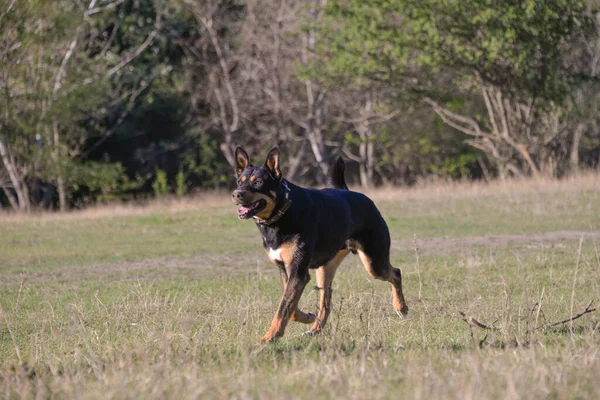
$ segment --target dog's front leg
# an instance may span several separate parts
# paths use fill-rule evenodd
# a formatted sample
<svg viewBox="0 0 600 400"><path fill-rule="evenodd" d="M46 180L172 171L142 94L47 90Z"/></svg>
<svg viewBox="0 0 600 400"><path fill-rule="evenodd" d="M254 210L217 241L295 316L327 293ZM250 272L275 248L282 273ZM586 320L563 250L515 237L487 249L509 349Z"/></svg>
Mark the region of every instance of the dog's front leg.
<svg viewBox="0 0 600 400"><path fill-rule="evenodd" d="M308 272L308 262L303 262L298 265L293 265L286 268L288 278L282 298L269 330L261 340L265 342L270 342L282 336L285 330L286 325L296 310L298 305L299 300L306 285L310 280L310 276Z"/></svg>
<svg viewBox="0 0 600 400"><path fill-rule="evenodd" d="M308 324L313 323L316 319L316 315L311 312L305 312L297 308L292 314L289 320L295 321L301 323ZM284 264L281 262L277 264L280 270L281 280L282 282L283 292L285 292L287 286L288 278L287 271Z"/></svg>

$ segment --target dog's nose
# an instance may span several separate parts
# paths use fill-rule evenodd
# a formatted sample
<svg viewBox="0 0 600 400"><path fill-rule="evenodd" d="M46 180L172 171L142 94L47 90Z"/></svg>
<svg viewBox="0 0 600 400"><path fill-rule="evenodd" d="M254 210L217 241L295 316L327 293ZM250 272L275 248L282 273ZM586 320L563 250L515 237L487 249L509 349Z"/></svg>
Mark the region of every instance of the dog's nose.
<svg viewBox="0 0 600 400"><path fill-rule="evenodd" d="M243 199L243 191L239 190L235 190L232 194L232 200L235 202L241 202Z"/></svg>

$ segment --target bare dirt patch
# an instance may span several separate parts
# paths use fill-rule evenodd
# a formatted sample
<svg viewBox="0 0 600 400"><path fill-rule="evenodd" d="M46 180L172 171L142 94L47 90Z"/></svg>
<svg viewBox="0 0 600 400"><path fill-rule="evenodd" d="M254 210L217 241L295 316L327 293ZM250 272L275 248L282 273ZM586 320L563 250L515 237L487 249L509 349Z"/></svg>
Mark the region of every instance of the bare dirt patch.
<svg viewBox="0 0 600 400"><path fill-rule="evenodd" d="M3 275L1 282L5 284L12 284L23 282L53 281L58 282L76 282L107 279L113 281L123 281L136 280L145 281L160 278L184 278L193 279L216 274L233 274L268 269L271 265L258 248L256 253L243 257L220 254L198 254L185 257L165 257L135 261L72 266L50 271L16 273ZM521 235L517 234L486 236L416 238L416 244L421 256L452 253L481 248L498 248L513 245L530 247L551 248L575 242L583 238L584 242L600 242L600 232L566 231ZM415 245L413 239L392 240L392 249L396 251L409 252L414 250Z"/></svg>
<svg viewBox="0 0 600 400"><path fill-rule="evenodd" d="M101 280L118 281L129 281L134 280L145 281L160 278L197 278L208 275L223 274L233 274L237 272L247 272L251 270L249 265L257 266L251 259L241 259L237 257L220 254L205 254L186 257L180 256L163 257L137 261L130 261L85 265L67 266L63 268L39 272L25 272L2 275L1 284L12 284L20 282L38 282L42 281L67 282L76 283L74 282Z"/></svg>
<svg viewBox="0 0 600 400"><path fill-rule="evenodd" d="M509 245L517 245L543 247L554 247L569 242L575 242L581 240L582 237L584 241L596 241L600 240L600 232L566 231L559 231L534 234L516 234L487 236L447 237L421 238L416 238L416 245L421 255L429 255L439 253L450 253L472 248L481 247L487 248L492 247L505 247ZM415 246L414 239L392 240L392 248L399 251L403 251L414 250Z"/></svg>

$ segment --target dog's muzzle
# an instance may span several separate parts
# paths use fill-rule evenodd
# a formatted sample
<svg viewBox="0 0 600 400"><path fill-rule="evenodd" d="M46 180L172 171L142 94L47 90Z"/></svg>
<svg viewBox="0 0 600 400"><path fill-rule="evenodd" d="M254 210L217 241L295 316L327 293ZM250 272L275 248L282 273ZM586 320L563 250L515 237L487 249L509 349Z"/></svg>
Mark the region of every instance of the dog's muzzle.
<svg viewBox="0 0 600 400"><path fill-rule="evenodd" d="M235 190L232 194L232 200L235 204L239 206L238 211L238 218L243 219L248 219L252 217L262 210L266 207L266 202L264 199L260 199L257 201L254 199L250 199L255 196L249 195L246 191L240 190Z"/></svg>

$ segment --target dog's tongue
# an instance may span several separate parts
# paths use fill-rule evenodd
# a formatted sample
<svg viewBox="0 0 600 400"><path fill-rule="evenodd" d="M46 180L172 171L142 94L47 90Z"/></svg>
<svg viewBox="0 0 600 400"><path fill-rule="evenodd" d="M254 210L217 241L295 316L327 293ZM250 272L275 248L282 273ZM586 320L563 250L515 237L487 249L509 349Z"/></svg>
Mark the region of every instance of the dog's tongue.
<svg viewBox="0 0 600 400"><path fill-rule="evenodd" d="M246 212L250 211L250 208L249 207L241 206L238 208L238 214L243 214L248 213Z"/></svg>

